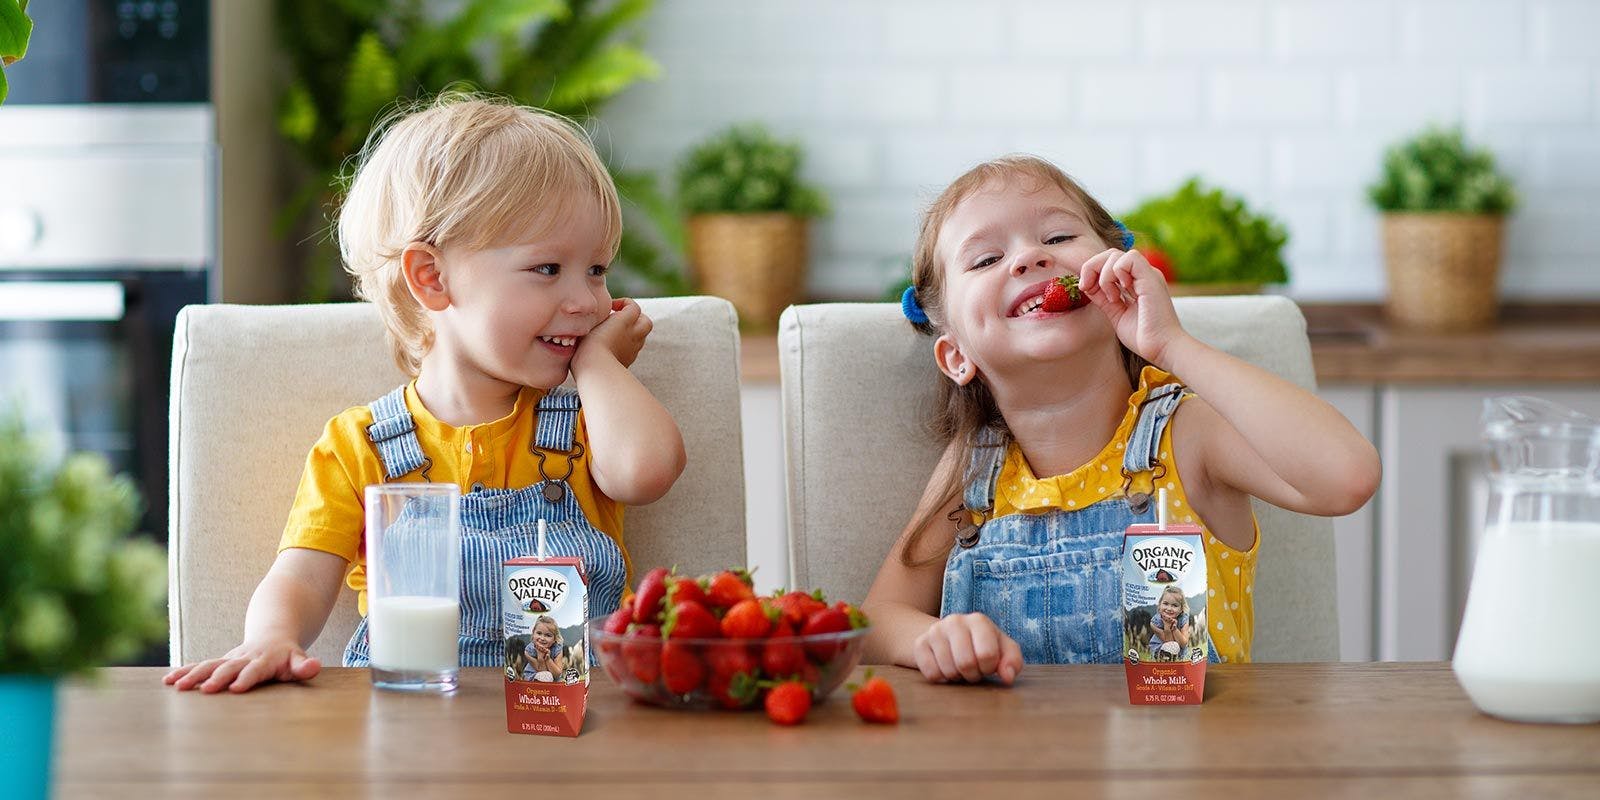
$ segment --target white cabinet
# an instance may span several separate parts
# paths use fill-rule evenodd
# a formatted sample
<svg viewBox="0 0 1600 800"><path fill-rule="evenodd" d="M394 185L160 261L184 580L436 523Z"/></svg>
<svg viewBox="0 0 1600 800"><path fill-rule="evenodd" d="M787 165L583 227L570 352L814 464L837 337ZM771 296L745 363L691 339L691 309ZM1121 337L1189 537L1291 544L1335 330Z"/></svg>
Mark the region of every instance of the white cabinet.
<svg viewBox="0 0 1600 800"><path fill-rule="evenodd" d="M1369 661L1375 658L1375 591L1374 557L1376 538L1376 498L1353 514L1334 519L1341 661ZM1371 443L1378 444L1377 390L1373 385L1329 385L1321 387L1318 394L1342 413Z"/></svg>
<svg viewBox="0 0 1600 800"><path fill-rule="evenodd" d="M1485 398L1510 394L1534 395L1600 417L1600 386L1566 384L1507 386L1387 386L1379 389L1379 431L1385 476L1378 497L1376 567L1376 655L1379 660L1437 660L1450 658L1460 621L1487 498L1479 418Z"/></svg>

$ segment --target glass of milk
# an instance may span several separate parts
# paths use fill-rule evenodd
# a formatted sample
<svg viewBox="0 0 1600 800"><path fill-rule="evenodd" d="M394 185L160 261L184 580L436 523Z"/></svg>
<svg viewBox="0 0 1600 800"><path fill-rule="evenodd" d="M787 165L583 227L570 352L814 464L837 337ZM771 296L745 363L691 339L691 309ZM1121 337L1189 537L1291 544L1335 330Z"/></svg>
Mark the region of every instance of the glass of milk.
<svg viewBox="0 0 1600 800"><path fill-rule="evenodd" d="M1490 449L1490 498L1486 531L1478 552L1453 664L1458 680L1475 704L1488 714L1519 721L1579 723L1600 722L1600 579L1595 578L1600 562L1600 421L1534 397L1499 397L1486 401L1483 432Z"/></svg>
<svg viewBox="0 0 1600 800"><path fill-rule="evenodd" d="M367 486L365 493L369 649L373 682L379 688L416 691L450 692L457 687L459 662L461 539L459 509L459 487L453 484L419 483L397 483Z"/></svg>

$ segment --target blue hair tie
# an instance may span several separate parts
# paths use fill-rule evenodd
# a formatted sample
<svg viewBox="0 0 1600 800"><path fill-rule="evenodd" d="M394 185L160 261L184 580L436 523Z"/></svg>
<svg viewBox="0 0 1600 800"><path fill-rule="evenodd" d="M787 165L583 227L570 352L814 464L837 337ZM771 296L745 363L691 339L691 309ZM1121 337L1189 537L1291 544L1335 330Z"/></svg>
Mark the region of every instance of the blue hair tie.
<svg viewBox="0 0 1600 800"><path fill-rule="evenodd" d="M908 286L903 293L901 299L902 312L907 319L914 324L919 325L928 324L929 320L926 313L916 298L914 286Z"/></svg>
<svg viewBox="0 0 1600 800"><path fill-rule="evenodd" d="M1114 224L1121 233L1121 249L1127 250L1132 248L1135 240L1134 234L1119 220L1114 220Z"/></svg>

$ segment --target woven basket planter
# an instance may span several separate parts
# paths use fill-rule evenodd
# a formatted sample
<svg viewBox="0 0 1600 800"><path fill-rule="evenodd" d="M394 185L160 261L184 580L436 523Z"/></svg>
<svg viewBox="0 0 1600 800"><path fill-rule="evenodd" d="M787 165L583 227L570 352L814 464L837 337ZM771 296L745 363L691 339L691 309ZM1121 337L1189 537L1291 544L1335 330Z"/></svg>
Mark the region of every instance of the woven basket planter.
<svg viewBox="0 0 1600 800"><path fill-rule="evenodd" d="M704 293L725 298L732 302L739 314L741 326L753 330L775 329L781 311L802 299L808 260L809 219L785 213L755 213L751 214L702 214L691 217L687 223L689 258L697 287Z"/></svg>
<svg viewBox="0 0 1600 800"><path fill-rule="evenodd" d="M1393 321L1410 328L1440 331L1471 330L1493 325L1498 313L1498 282L1505 218L1498 215L1451 213L1393 213L1384 215L1383 232L1388 292L1386 312Z"/></svg>

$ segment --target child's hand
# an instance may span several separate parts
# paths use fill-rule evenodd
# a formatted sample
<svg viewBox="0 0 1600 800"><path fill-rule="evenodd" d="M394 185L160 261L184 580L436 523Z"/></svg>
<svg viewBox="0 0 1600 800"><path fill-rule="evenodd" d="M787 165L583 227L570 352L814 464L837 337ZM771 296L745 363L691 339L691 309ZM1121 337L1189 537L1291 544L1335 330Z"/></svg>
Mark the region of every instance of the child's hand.
<svg viewBox="0 0 1600 800"><path fill-rule="evenodd" d="M1170 343L1186 335L1178 319L1164 279L1138 250L1123 251L1112 247L1083 263L1080 286L1093 305L1107 316L1123 345L1158 367L1165 364L1165 353Z"/></svg>
<svg viewBox="0 0 1600 800"><path fill-rule="evenodd" d="M309 680L317 675L321 668L319 660L311 657L298 644L291 641L276 641L258 644L249 642L241 644L222 657L175 668L164 676L164 683L175 686L180 691L198 687L203 693L214 693L226 688L234 693L244 692L257 685L270 680L283 681Z"/></svg>
<svg viewBox="0 0 1600 800"><path fill-rule="evenodd" d="M645 315L635 301L627 299L614 299L610 315L581 339L572 363L574 371L582 369L582 363L592 360L596 355L609 354L625 367L631 366L652 328L654 323Z"/></svg>
<svg viewBox="0 0 1600 800"><path fill-rule="evenodd" d="M914 644L916 664L926 679L936 683L962 680L976 683L989 675L997 675L1003 683L1010 685L1023 668L1023 662L1020 646L997 627L991 619L982 613L952 615L939 619L917 638Z"/></svg>

